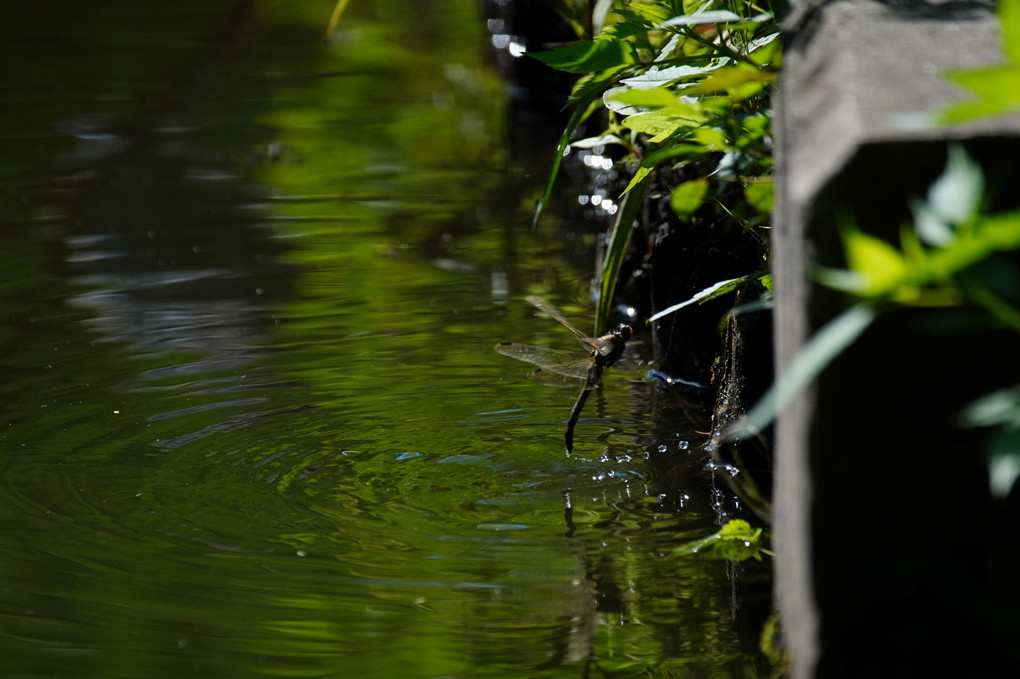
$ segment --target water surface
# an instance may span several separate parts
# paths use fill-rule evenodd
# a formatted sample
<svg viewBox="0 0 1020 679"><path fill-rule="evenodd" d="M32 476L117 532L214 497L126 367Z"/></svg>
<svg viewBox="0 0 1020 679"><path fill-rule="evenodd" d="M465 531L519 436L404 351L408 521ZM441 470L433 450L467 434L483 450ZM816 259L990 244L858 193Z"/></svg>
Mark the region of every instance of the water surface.
<svg viewBox="0 0 1020 679"><path fill-rule="evenodd" d="M592 314L586 291L597 224L564 207L535 235L527 227L542 173L510 152L507 90L493 65L492 38L474 1L354 2L336 36L324 39L329 2L187 2L153 6L111 2L23 4L4 22L0 174L0 335L4 376L0 399L0 663L6 676L130 676L571 677L619 670L625 676L758 676L757 638L740 627L742 566L671 554L683 542L712 533L735 505L707 473L700 435L676 402L643 376L641 336L628 360L610 373L581 416L573 457L564 456L561 434L577 389L530 380L527 367L493 353L496 341L529 341L570 348L569 335L522 300L529 292L549 296L583 327Z"/></svg>

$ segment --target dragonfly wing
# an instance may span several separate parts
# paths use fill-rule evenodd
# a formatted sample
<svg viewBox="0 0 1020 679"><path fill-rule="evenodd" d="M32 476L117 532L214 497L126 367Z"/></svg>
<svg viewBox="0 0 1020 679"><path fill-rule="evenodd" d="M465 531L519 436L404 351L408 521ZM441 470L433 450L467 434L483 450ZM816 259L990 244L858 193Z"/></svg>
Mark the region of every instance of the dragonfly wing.
<svg viewBox="0 0 1020 679"><path fill-rule="evenodd" d="M578 352L549 349L532 345L513 343L508 342L495 345L496 352L537 366L545 370L568 377L579 379L586 379L591 365L590 359L586 356L579 356Z"/></svg>
<svg viewBox="0 0 1020 679"><path fill-rule="evenodd" d="M526 300L537 308L550 316L571 331L577 337L583 340L588 339L586 334L574 327L556 307L539 296L533 295L529 295Z"/></svg>

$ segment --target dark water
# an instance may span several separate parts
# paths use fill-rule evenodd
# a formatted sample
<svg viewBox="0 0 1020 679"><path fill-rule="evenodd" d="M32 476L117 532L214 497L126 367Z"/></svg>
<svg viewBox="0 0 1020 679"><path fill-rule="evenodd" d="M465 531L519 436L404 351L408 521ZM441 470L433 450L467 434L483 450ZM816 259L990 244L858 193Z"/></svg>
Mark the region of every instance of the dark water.
<svg viewBox="0 0 1020 679"><path fill-rule="evenodd" d="M539 234L528 233L529 212L542 176L508 149L509 105L478 4L468 0L409 2L355 0L335 37L322 38L331 2L192 2L23 3L2 9L0 117L0 342L3 374L0 407L0 674L15 677L341 676L346 677L579 677L620 670L623 676L759 676L755 631L743 629L738 583L758 577L741 566L670 554L683 542L712 533L734 505L706 472L701 439L675 402L642 376L640 335L628 366L613 370L582 416L573 457L563 455L562 430L576 391L529 381L527 368L491 351L498 340L570 343L565 333L522 301L528 292L547 295L583 326L592 313L586 295L596 225L555 213Z"/></svg>

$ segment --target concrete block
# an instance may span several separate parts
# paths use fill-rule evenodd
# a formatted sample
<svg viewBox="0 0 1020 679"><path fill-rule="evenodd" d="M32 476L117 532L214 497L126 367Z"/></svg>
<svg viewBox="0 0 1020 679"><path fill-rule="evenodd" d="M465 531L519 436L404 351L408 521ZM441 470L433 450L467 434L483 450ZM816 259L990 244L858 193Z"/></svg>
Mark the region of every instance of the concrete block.
<svg viewBox="0 0 1020 679"><path fill-rule="evenodd" d="M1020 382L1016 333L991 330L959 334L949 327L960 315L918 309L885 315L806 392L780 414L776 428L775 530L777 593L787 643L795 655L794 677L969 676L988 668L1019 677L1020 657L1008 636L1020 631L1017 575L1002 576L995 566L1016 556L1015 550L996 554L994 521L1001 520L1001 508L989 498L978 435L958 428L954 417L968 401L992 389ZM1020 158L1020 115L949 128L918 126L921 118L969 95L943 77L947 69L985 66L1003 62L999 30L993 6L981 3L837 1L797 8L786 24L786 48L776 108L776 208L774 218L775 335L777 371L788 364L809 335L842 310L843 299L812 283L810 264L842 265L835 225L836 210L848 210L862 229L895 242L911 196L922 196L944 167L947 141L958 139L985 168L999 208L1020 204L1015 158Z"/></svg>

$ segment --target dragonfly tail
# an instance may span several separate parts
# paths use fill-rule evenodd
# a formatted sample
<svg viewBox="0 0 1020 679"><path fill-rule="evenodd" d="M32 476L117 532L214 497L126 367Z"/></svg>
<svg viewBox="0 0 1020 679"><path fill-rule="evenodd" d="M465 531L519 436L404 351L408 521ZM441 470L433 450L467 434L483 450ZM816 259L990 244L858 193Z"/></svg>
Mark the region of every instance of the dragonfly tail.
<svg viewBox="0 0 1020 679"><path fill-rule="evenodd" d="M568 456L572 451L573 445L573 432L581 412L586 401L592 390L589 388L585 388L580 393L572 409L570 417L568 421L564 438Z"/></svg>

